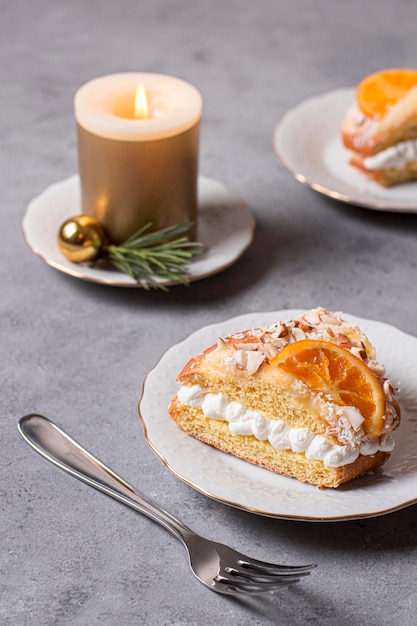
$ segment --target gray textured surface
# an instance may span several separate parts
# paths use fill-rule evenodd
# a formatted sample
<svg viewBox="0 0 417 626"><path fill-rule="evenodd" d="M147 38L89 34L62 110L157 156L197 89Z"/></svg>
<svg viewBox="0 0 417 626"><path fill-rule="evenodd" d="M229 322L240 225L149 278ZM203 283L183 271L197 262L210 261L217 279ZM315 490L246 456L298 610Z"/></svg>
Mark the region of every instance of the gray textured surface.
<svg viewBox="0 0 417 626"><path fill-rule="evenodd" d="M417 6L413 0L332 2L323 0L276 0L203 2L198 0L98 1L0 0L0 94L1 328L1 569L0 622L9 625L95 624L202 625L211 623L355 625L415 624L416 506L381 518L334 524L297 523L263 518L209 500L172 476L146 445L137 417L136 407L143 378L165 350L200 326L245 312L292 307L309 308L319 305L385 321L416 335L416 218L412 215L386 214L342 205L318 196L295 181L278 163L272 151L272 129L284 112L304 98L333 88L353 85L365 74L385 66L415 65ZM134 69L167 73L184 77L200 89L204 99L200 172L223 181L247 201L258 223L254 245L236 265L219 275L167 294L109 288L82 283L51 269L26 248L20 226L28 201L50 184L76 171L76 147L71 98L79 85L98 75ZM205 535L231 544L257 557L290 562L319 562L319 569L299 585L268 600L235 601L210 592L191 577L182 547L163 530L42 461L20 438L15 425L21 415L34 410L53 418L116 470Z"/></svg>

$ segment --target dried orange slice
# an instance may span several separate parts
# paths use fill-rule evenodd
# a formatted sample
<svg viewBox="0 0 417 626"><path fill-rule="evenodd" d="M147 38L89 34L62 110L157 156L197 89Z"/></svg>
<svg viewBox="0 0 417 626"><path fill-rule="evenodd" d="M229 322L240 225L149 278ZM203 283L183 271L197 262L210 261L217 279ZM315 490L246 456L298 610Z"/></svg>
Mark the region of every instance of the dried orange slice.
<svg viewBox="0 0 417 626"><path fill-rule="evenodd" d="M374 437L381 434L384 422L383 418L385 411L385 396L379 380L367 365L349 351L330 342L315 340L303 340L286 345L274 358L269 361L271 365L281 368L306 384L312 391L321 392L331 397L332 401L341 406L352 406L359 410L365 420L363 424L365 431Z"/></svg>
<svg viewBox="0 0 417 626"><path fill-rule="evenodd" d="M384 117L390 107L394 105L413 87L417 84L417 70L413 69L390 69L377 72L366 77L358 85L356 91L357 104L362 112L369 117Z"/></svg>

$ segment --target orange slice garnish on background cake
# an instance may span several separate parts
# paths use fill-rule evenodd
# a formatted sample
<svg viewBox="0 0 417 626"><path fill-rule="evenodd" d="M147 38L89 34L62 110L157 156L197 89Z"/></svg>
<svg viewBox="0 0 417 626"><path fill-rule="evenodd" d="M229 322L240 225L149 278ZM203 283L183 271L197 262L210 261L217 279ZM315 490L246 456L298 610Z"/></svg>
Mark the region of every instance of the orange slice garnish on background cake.
<svg viewBox="0 0 417 626"><path fill-rule="evenodd" d="M356 91L357 104L362 112L369 117L384 117L390 108L394 105L413 87L417 85L417 70L413 69L388 69L377 72L366 77L358 85Z"/></svg>
<svg viewBox="0 0 417 626"><path fill-rule="evenodd" d="M377 436L381 434L384 423L383 417L385 412L385 397L381 384L376 376L363 361L344 348L330 342L314 340L303 340L286 345L269 363L274 366L281 368L287 373L302 381L313 391L323 393L331 397L332 401L341 406L352 406L359 410L364 419L364 430L372 436Z"/></svg>

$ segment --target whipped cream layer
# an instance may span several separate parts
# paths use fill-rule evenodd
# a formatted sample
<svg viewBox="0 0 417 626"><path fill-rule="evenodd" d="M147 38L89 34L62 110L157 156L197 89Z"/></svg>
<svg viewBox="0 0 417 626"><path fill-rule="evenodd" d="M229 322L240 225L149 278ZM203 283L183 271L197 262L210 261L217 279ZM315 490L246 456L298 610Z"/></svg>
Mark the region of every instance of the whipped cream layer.
<svg viewBox="0 0 417 626"><path fill-rule="evenodd" d="M268 440L273 447L279 450L291 450L295 452L304 453L307 458L313 460L319 460L329 467L339 467L353 462L361 455L367 456L372 455L378 451L391 452L394 447L394 439L389 435L384 435L380 438L365 438L354 445L342 445L334 444L321 435L316 435L305 428L295 428L288 426L282 419L269 419L260 412L245 408L239 403L235 401L230 401L221 393L208 393L199 385L182 385L178 392L177 397L181 404L201 410L207 418L228 422L229 431L235 435L254 436L260 440ZM356 419L360 422L362 417L355 407L337 407L337 412L346 412L345 418L350 421Z"/></svg>
<svg viewBox="0 0 417 626"><path fill-rule="evenodd" d="M401 142L363 160L364 166L369 170L401 169L408 165L409 163L417 161L417 139Z"/></svg>

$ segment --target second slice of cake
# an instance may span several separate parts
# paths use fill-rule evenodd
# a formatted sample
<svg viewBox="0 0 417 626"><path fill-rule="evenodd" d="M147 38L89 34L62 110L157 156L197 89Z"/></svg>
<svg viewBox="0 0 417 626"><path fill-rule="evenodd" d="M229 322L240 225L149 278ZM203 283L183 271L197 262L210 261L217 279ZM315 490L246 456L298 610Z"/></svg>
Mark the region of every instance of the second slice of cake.
<svg viewBox="0 0 417 626"><path fill-rule="evenodd" d="M352 152L350 163L379 184L388 186L417 179L417 69L389 69L379 71L364 78L356 88L355 100L346 113L341 128L341 134L344 145Z"/></svg>

